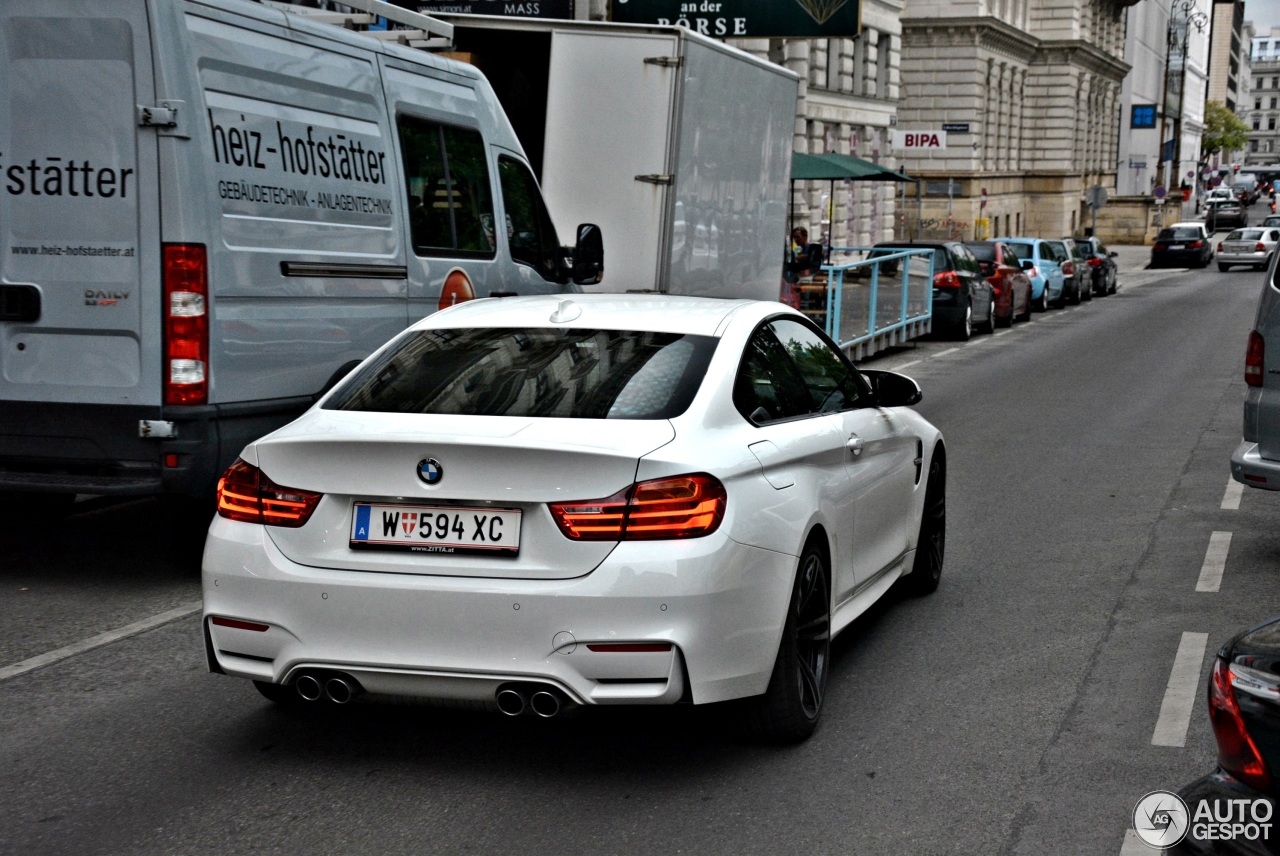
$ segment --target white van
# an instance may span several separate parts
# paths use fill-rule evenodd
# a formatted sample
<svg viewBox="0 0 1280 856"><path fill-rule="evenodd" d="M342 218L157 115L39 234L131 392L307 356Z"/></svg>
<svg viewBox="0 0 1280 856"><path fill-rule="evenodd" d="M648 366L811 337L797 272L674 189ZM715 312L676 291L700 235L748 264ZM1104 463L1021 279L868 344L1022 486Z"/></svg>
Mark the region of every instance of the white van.
<svg viewBox="0 0 1280 856"><path fill-rule="evenodd" d="M571 252L562 247L522 149L485 78L470 66L242 0L6 0L0 6L0 495L205 494L245 444L291 419L354 365L413 321L452 302L479 297L572 291L599 278L604 258L599 229L584 225Z"/></svg>

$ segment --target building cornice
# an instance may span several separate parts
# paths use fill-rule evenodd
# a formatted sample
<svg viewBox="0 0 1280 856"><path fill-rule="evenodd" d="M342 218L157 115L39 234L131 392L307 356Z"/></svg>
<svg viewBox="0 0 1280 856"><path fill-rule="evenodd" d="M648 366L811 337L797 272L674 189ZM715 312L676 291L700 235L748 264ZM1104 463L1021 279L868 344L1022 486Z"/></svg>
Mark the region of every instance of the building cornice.
<svg viewBox="0 0 1280 856"><path fill-rule="evenodd" d="M1121 83L1132 67L1120 58L1105 52L1092 43L1082 40L1043 40L988 15L945 18L905 18L901 20L904 43L916 47L976 47L999 53L1031 65L1069 64Z"/></svg>

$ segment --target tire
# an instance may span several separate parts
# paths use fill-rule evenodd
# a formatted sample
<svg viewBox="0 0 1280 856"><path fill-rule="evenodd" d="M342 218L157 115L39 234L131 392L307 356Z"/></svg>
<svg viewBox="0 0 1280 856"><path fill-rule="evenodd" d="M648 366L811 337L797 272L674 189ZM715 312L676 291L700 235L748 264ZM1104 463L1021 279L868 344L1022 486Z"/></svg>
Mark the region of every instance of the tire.
<svg viewBox="0 0 1280 856"><path fill-rule="evenodd" d="M986 320L978 328L978 332L984 334L991 334L995 333L996 321L994 299L988 301L988 308Z"/></svg>
<svg viewBox="0 0 1280 856"><path fill-rule="evenodd" d="M946 520L945 501L946 475L945 460L940 450L935 448L929 471L914 564L912 569L903 579L904 586L911 594L919 596L931 593L938 588L944 560Z"/></svg>
<svg viewBox="0 0 1280 856"><path fill-rule="evenodd" d="M1220 272L1224 272L1229 271L1230 265L1219 262L1217 266Z"/></svg>
<svg viewBox="0 0 1280 856"><path fill-rule="evenodd" d="M810 542L801 555L784 625L778 653L765 694L747 700L743 724L752 737L775 743L798 743L808 738L818 726L829 673L830 649L830 600L829 573L825 556L816 544Z"/></svg>
<svg viewBox="0 0 1280 856"><path fill-rule="evenodd" d="M1093 296L1093 289L1092 280L1088 285L1079 289L1081 301L1088 302L1092 300Z"/></svg>
<svg viewBox="0 0 1280 856"><path fill-rule="evenodd" d="M1011 328L1014 324L1017 318L1016 309L1016 297L1011 294L1010 299L1009 311L1007 316L1002 319L997 319L998 326L1006 328Z"/></svg>
<svg viewBox="0 0 1280 856"><path fill-rule="evenodd" d="M1039 299L1034 300L1032 310L1038 312L1046 312L1050 307L1050 302L1048 296L1047 282Z"/></svg>
<svg viewBox="0 0 1280 856"><path fill-rule="evenodd" d="M1081 301L1080 285L1076 283L1069 295L1065 296L1064 302L1069 303L1072 305L1079 305Z"/></svg>
<svg viewBox="0 0 1280 856"><path fill-rule="evenodd" d="M262 696L282 708L294 709L302 707L305 703L298 695L293 686L280 684L264 681L254 680L253 683L255 687Z"/></svg>
<svg viewBox="0 0 1280 856"><path fill-rule="evenodd" d="M954 338L960 341L968 341L971 337L973 332L972 313L972 304L966 304L964 320L957 325L954 331Z"/></svg>

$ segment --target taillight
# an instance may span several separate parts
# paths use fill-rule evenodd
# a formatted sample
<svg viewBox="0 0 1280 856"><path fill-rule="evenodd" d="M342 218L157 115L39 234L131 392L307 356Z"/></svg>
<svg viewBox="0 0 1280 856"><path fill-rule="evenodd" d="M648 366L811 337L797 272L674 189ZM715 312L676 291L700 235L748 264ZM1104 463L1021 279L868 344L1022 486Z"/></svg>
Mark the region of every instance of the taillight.
<svg viewBox="0 0 1280 856"><path fill-rule="evenodd" d="M1101 259L1096 257L1088 259L1087 263L1091 267L1101 267Z"/></svg>
<svg viewBox="0 0 1280 856"><path fill-rule="evenodd" d="M933 280L933 287L938 288L952 288L957 289L961 288L961 281L958 275L953 271L945 271L935 274Z"/></svg>
<svg viewBox="0 0 1280 856"><path fill-rule="evenodd" d="M1041 275L1038 270L1034 265L1026 271L1026 272L1030 278L1037 278Z"/></svg>
<svg viewBox="0 0 1280 856"><path fill-rule="evenodd" d="M700 537L713 533L723 520L727 493L719 480L707 474L693 474L640 482L604 499L557 503L548 506L562 533L571 540L586 541L656 540Z"/></svg>
<svg viewBox="0 0 1280 856"><path fill-rule="evenodd" d="M1065 276L1070 276L1074 275L1074 263L1070 261L1062 263L1062 270Z"/></svg>
<svg viewBox="0 0 1280 856"><path fill-rule="evenodd" d="M1265 346L1264 337L1256 330L1250 332L1247 342L1245 364L1245 382L1249 387L1263 387L1263 369Z"/></svg>
<svg viewBox="0 0 1280 856"><path fill-rule="evenodd" d="M1219 242L1217 246L1217 252L1222 254L1223 250L1223 243Z"/></svg>
<svg viewBox="0 0 1280 856"><path fill-rule="evenodd" d="M306 524L323 494L276 485L259 469L238 458L219 480L217 488L217 509L220 516L235 520L297 529Z"/></svg>
<svg viewBox="0 0 1280 856"><path fill-rule="evenodd" d="M1155 243L1152 250L1162 251L1167 249L1167 245L1159 243Z"/></svg>
<svg viewBox="0 0 1280 856"><path fill-rule="evenodd" d="M438 309L442 310L450 306L473 299L475 295L473 286L469 277L463 270L455 268L446 276L438 303Z"/></svg>
<svg viewBox="0 0 1280 856"><path fill-rule="evenodd" d="M1209 683L1208 692L1209 711L1212 725L1219 748L1219 764L1228 772L1241 781L1259 790L1265 791L1270 789L1270 775L1255 743L1247 731L1233 687L1231 667L1221 658L1217 658Z"/></svg>
<svg viewBox="0 0 1280 856"><path fill-rule="evenodd" d="M1200 240L1195 240L1197 241L1192 242L1187 245L1189 249L1198 249L1204 246L1204 242Z"/></svg>
<svg viewBox="0 0 1280 856"><path fill-rule="evenodd" d="M1255 252L1265 252L1266 248L1265 244L1261 242L1255 243Z"/></svg>
<svg viewBox="0 0 1280 856"><path fill-rule="evenodd" d="M164 300L164 403L170 405L200 405L208 402L209 331L208 326L208 273L206 249L202 244L165 244L162 255L162 273Z"/></svg>

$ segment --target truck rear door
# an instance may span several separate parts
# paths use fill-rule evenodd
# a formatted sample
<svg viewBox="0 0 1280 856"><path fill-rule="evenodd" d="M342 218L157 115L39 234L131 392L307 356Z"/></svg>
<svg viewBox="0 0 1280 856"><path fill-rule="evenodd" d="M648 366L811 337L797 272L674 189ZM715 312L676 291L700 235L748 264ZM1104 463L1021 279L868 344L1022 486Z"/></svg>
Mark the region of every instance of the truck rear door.
<svg viewBox="0 0 1280 856"><path fill-rule="evenodd" d="M667 246L677 255L688 241L681 213L671 211L670 191L675 169L673 144L679 45L675 35L555 31L550 66L542 190L560 236L573 235L579 222L599 224L605 240L605 281L585 289L608 291L666 289Z"/></svg>
<svg viewBox="0 0 1280 856"><path fill-rule="evenodd" d="M138 126L139 105L155 104L147 8L144 0L4 0L0 10L0 244L0 401L133 405L158 405L160 392L159 347L159 333L159 288L143 289L159 276L157 153L155 131Z"/></svg>

